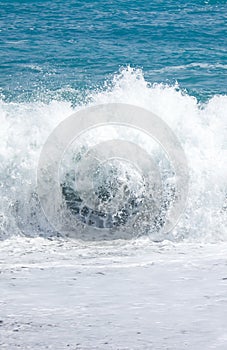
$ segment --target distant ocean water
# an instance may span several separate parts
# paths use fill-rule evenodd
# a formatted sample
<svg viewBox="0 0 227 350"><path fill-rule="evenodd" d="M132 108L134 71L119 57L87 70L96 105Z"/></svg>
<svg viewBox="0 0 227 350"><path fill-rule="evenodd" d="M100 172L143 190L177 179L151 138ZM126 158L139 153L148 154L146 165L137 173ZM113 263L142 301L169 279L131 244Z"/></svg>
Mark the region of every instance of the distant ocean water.
<svg viewBox="0 0 227 350"><path fill-rule="evenodd" d="M0 73L1 81L0 120L1 126L0 157L1 193L0 216L0 237L8 237L15 233L35 236L41 232L48 232L36 206L35 186L37 162L40 150L45 140L56 125L74 111L88 105L111 102L121 102L133 104L149 109L164 119L176 134L184 147L190 167L191 185L186 213L176 231L176 237L207 236L212 239L226 239L226 183L227 95L227 4L225 0L173 1L75 1L70 0L46 1L13 1L0 1Z"/></svg>
<svg viewBox="0 0 227 350"><path fill-rule="evenodd" d="M173 84L177 81L182 89L202 100L206 99L216 94L225 94L227 87L227 57L226 53L227 43L226 27L227 15L227 5L225 0L171 1L128 0L120 1L83 1L61 0L53 1L43 0L37 1L25 0L13 1L0 1L1 9L0 13L1 67L1 85L3 97L9 100L29 100L31 96L36 97L42 92L73 89L77 91L91 89L109 79L122 67L130 65L135 68L141 68L144 73L145 79L151 83L164 83ZM62 93L63 97L73 98L77 92Z"/></svg>

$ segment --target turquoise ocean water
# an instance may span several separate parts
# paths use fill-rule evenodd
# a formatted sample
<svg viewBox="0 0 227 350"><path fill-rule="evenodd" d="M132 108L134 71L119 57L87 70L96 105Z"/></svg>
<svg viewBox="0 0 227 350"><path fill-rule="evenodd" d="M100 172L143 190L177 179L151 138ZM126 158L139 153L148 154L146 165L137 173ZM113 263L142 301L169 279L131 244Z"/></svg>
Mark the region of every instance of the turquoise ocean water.
<svg viewBox="0 0 227 350"><path fill-rule="evenodd" d="M1 88L4 98L8 100L28 100L32 97L41 97L40 92L75 89L70 95L62 92L63 96L73 99L78 91L92 89L96 86L102 84L121 68L128 66L141 69L147 81L151 83L164 83L173 84L177 81L182 89L202 100L209 98L215 94L225 94L227 86L227 56L226 52L227 44L227 33L226 29L227 13L227 5L225 0L171 1L126 0L122 1L79 1L65 0L49 1L45 0L33 1L25 0L17 1L0 1L0 41Z"/></svg>

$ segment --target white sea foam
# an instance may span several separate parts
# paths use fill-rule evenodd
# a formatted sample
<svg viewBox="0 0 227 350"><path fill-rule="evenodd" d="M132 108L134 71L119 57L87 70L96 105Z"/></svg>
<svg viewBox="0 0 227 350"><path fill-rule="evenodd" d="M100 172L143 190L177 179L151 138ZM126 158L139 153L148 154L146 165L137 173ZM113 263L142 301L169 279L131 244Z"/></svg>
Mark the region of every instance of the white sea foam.
<svg viewBox="0 0 227 350"><path fill-rule="evenodd" d="M0 180L0 193L1 197L0 210L0 238L8 237L13 235L44 236L55 234L45 219L39 207L36 192L36 173L39 155L42 147L48 136L59 123L75 111L90 105L96 105L102 103L122 102L143 107L151 111L163 119L174 132L180 141L186 154L190 170L190 182L188 200L185 213L173 231L173 239L186 238L214 241L227 239L226 225L227 221L226 199L227 189L227 114L227 96L215 96L203 105L199 104L195 97L190 96L181 91L178 86L169 86L160 84L152 85L145 81L142 71L127 68L114 76L112 80L106 82L104 88L89 92L86 101L73 109L69 102L52 100L48 105L41 102L14 103L0 102L0 157L1 161Z"/></svg>

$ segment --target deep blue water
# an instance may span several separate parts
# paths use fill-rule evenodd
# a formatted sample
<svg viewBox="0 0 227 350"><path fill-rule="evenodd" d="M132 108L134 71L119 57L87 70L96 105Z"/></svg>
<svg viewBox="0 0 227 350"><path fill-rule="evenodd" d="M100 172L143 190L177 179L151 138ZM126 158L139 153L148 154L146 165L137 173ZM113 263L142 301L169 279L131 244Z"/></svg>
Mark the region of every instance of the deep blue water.
<svg viewBox="0 0 227 350"><path fill-rule="evenodd" d="M186 1L143 0L103 1L92 0L82 1L63 0L13 1L0 1L0 62L1 92L6 100L19 100L30 99L41 95L46 91L56 91L66 88L75 89L68 95L69 99L76 95L76 91L85 91L101 85L122 67L130 66L142 69L146 79L150 83L159 82L174 84L177 80L182 89L204 101L215 94L226 94L227 80L227 23L227 2L210 0Z"/></svg>

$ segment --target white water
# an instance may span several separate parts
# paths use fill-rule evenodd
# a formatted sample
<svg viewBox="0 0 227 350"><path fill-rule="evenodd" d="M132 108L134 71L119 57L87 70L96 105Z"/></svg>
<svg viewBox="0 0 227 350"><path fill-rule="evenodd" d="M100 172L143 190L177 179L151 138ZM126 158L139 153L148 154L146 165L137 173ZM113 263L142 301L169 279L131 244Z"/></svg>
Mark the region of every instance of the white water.
<svg viewBox="0 0 227 350"><path fill-rule="evenodd" d="M36 193L36 173L39 155L45 141L51 132L60 122L75 111L90 105L115 102L122 102L143 107L151 111L163 119L178 137L186 154L190 171L190 182L188 200L185 212L180 221L173 231L173 238L187 238L213 241L226 240L227 236L226 229L227 157L227 96L215 96L204 105L199 105L196 99L179 90L178 86L151 85L145 81L141 71L130 68L123 70L110 81L106 83L104 88L89 93L85 103L73 109L68 102L54 100L47 104L41 102L13 103L0 102L0 151L1 167L0 172L1 180L0 193L1 197L0 210L0 238L9 237L13 235L42 236L50 236L51 229L39 208Z"/></svg>
<svg viewBox="0 0 227 350"><path fill-rule="evenodd" d="M45 219L39 207L36 192L36 172L40 151L46 139L58 123L74 112L69 103L56 100L46 104L40 102L26 103L10 103L0 102L0 197L0 274L1 278L0 323L0 349L53 349L57 350L68 349L88 350L95 349L121 350L132 349L214 349L225 350L227 345L226 328L227 301L226 296L226 258L227 244L226 217L227 168L226 149L227 131L226 126L227 96L215 96L204 106L199 105L195 99L179 90L177 86L173 87L157 85L152 87L145 81L141 72L127 69L114 77L113 81L107 83L105 89L91 92L83 106L76 106L76 111L90 104L117 102L133 104L149 109L163 119L179 138L187 156L190 172L189 196L185 212L173 232L172 240L155 243L145 236L138 239L91 242L73 239L55 238L56 234Z"/></svg>

